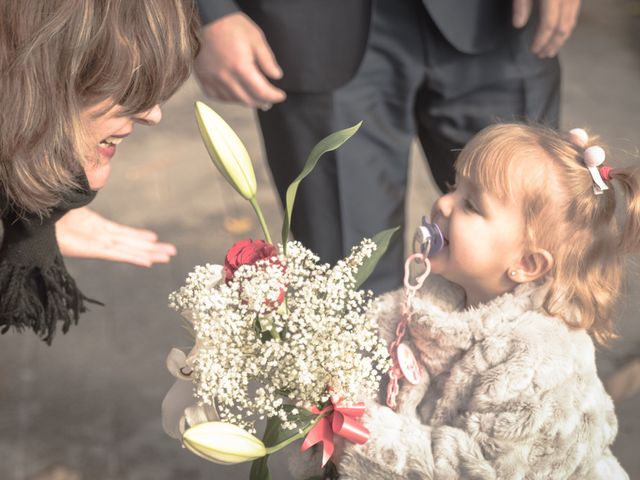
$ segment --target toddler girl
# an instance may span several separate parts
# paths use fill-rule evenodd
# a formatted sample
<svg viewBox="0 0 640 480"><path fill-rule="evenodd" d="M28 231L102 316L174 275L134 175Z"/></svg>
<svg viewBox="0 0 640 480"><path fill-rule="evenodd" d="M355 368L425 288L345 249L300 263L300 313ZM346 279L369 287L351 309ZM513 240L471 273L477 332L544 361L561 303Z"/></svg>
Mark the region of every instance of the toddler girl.
<svg viewBox="0 0 640 480"><path fill-rule="evenodd" d="M457 185L433 205L432 220L443 232L445 246L430 258L432 271L444 278L431 277L415 298L406 341L424 369L416 384L401 380L396 411L376 404L370 406L363 422L372 434L364 445L347 443L338 467L342 479L454 479L628 479L610 450L618 429L613 405L596 373L594 342L604 343L613 337L612 307L621 287L622 255L638 251L640 240L640 177L637 169L612 168L602 163L605 151L591 142L584 131L576 128L566 138L544 128L504 124L483 129L462 151L456 165ZM394 338L403 298L401 290L382 297L371 312L380 319L381 333L390 343ZM628 200L623 228L616 225L614 186L621 188Z"/></svg>

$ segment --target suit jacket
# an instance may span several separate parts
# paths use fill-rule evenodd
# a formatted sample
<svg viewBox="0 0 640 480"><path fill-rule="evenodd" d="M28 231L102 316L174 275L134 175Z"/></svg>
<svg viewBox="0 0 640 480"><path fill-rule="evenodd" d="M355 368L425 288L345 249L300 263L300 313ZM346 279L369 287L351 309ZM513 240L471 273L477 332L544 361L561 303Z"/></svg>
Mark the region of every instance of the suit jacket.
<svg viewBox="0 0 640 480"><path fill-rule="evenodd" d="M275 83L285 90L315 92L334 90L352 78L359 66L366 48L372 9L372 0L196 0L204 23L209 23L233 11L243 11L261 27L285 74L282 80ZM515 29L511 25L511 0L422 0L423 4L445 39L458 51L469 54L479 54L490 50L507 41Z"/></svg>

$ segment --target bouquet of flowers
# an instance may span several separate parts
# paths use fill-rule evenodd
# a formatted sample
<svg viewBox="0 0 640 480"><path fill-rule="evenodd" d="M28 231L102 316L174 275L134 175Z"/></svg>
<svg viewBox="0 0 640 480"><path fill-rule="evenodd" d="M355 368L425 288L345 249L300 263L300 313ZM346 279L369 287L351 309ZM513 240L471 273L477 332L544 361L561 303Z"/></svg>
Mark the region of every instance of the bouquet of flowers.
<svg viewBox="0 0 640 480"><path fill-rule="evenodd" d="M195 345L188 355L174 347L167 358L168 369L178 379L163 402L163 424L168 434L179 439L191 451L213 462L230 464L253 460L251 480L270 478L266 457L297 439L306 437L302 449L322 442L324 466L333 453L333 435L341 435L352 441L367 442L368 432L356 419L365 412L361 399L375 397L382 375L390 366L387 345L378 337L376 322L365 315L372 299L372 292L359 289L385 250L395 229L382 232L354 247L349 256L332 267L321 263L316 255L298 242L289 240L290 219L298 185L312 170L323 153L336 149L352 136L360 125L337 132L320 141L312 151L302 172L287 191L281 244L274 245L256 198L257 186L252 164L245 147L232 129L209 106L196 102L196 116L203 140L215 165L234 188L254 207L266 240L241 240L230 248L222 265L199 265L188 277L184 286L170 295L170 305L189 321L195 333ZM262 441L255 436L257 419L267 419Z"/></svg>

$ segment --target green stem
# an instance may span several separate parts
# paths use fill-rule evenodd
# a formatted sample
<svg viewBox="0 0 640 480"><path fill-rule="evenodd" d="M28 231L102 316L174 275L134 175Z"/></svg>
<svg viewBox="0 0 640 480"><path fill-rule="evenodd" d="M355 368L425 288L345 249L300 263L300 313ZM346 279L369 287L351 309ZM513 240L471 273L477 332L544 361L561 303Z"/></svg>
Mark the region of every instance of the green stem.
<svg viewBox="0 0 640 480"><path fill-rule="evenodd" d="M285 447L296 440L305 436L316 424L324 416L318 416L315 421L310 424L300 432L297 434L271 447L266 448L267 455L270 455L275 452Z"/></svg>
<svg viewBox="0 0 640 480"><path fill-rule="evenodd" d="M255 196L248 200L255 211L263 231L265 235L265 239L268 243L272 243L271 237L267 226L261 209L257 201L256 196Z"/></svg>
<svg viewBox="0 0 640 480"><path fill-rule="evenodd" d="M282 339L280 335L276 329L275 326L273 326L270 331L270 333L275 340L279 341L283 340Z"/></svg>

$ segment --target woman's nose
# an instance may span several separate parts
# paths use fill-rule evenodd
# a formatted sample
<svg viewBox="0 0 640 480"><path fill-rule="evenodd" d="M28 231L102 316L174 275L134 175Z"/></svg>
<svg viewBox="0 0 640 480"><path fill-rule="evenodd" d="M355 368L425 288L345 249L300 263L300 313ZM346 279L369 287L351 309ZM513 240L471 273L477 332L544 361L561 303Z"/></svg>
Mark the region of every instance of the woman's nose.
<svg viewBox="0 0 640 480"><path fill-rule="evenodd" d="M151 126L156 125L161 121L162 117L162 113L161 109L159 105L155 105L155 106L148 110L135 115L133 117L136 122L142 124Z"/></svg>

